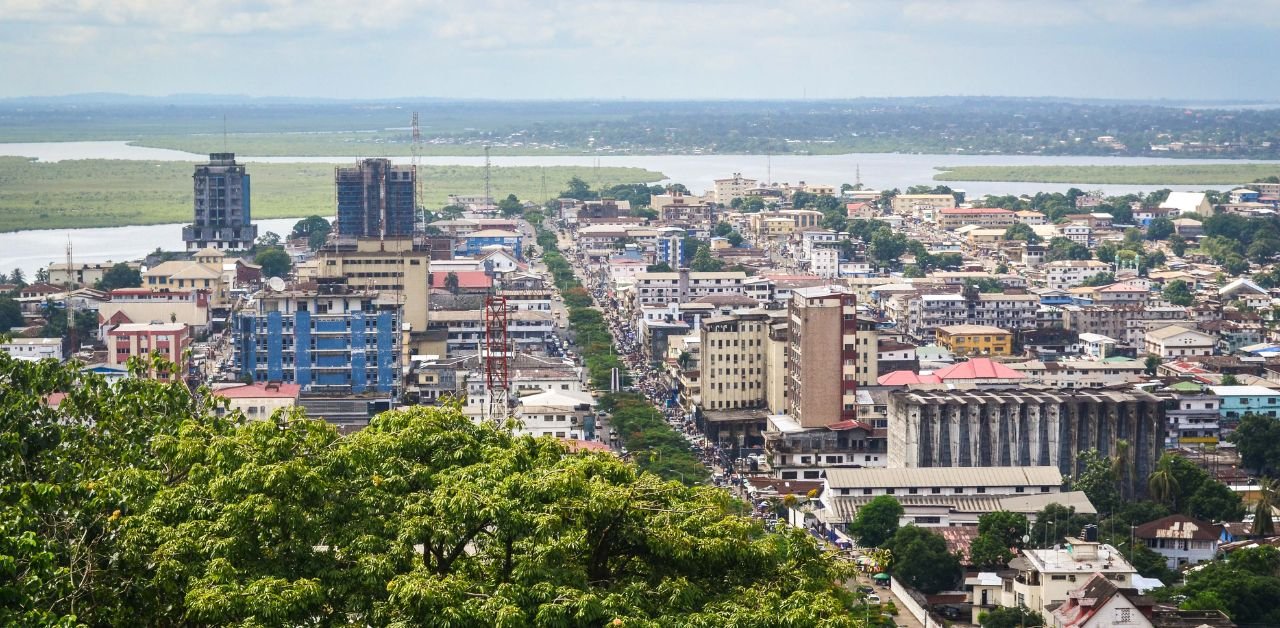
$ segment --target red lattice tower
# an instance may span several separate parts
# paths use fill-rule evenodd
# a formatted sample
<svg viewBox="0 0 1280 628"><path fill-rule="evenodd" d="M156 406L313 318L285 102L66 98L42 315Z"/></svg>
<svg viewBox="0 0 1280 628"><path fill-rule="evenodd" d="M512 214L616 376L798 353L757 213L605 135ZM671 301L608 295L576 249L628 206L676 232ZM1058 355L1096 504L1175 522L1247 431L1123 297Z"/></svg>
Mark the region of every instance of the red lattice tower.
<svg viewBox="0 0 1280 628"><path fill-rule="evenodd" d="M508 330L508 311L506 298L501 296L487 296L485 303L484 317L485 331L485 339L483 355L487 390L489 395L489 400L486 416L490 421L500 421L509 415L508 401L509 375L508 364L509 347Z"/></svg>

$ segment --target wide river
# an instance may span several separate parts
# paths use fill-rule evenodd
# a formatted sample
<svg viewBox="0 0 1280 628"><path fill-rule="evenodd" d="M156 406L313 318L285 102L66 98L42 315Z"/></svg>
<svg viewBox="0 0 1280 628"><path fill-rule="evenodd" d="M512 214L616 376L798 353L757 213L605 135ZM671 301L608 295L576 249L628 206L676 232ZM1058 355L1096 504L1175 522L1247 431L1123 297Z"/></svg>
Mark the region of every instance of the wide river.
<svg viewBox="0 0 1280 628"><path fill-rule="evenodd" d="M1158 158L1041 156L989 156L871 153L867 154L758 156L754 155L593 156L494 156L493 166L630 166L663 172L669 181L682 183L695 191L710 189L713 180L739 172L750 178L795 183L802 181L837 185L854 182L857 174L868 187L886 189L931 183L938 166L987 165L1140 165L1225 163L1229 160L1201 160ZM181 224L109 228L38 230L0 234L0 273L18 266L30 278L39 267L63 258L68 236L72 241L77 261L134 260L159 247L169 250L181 249ZM78 159L112 159L202 162L204 156L180 151L132 146L123 141L44 143L0 143L0 155L22 156L47 161ZM1164 186L977 182L946 182L952 188L965 190L972 196L1064 191L1072 186L1112 194L1143 192L1165 187L1191 191L1215 186ZM349 157L257 157L238 154L237 160L247 163L289 162L344 163L355 161ZM424 165L483 165L483 157L431 157L420 158ZM287 232L296 219L258 221L260 234L268 231ZM407 164L409 157L396 157L393 161Z"/></svg>

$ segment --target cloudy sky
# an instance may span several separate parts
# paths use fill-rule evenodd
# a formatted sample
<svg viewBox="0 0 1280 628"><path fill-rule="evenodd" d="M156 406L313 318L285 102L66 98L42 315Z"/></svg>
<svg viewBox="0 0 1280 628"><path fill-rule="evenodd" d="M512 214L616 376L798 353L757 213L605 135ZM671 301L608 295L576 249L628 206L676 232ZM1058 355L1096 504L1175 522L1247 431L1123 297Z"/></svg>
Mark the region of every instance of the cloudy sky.
<svg viewBox="0 0 1280 628"><path fill-rule="evenodd" d="M142 94L203 93L354 98L421 97L666 99L679 98L821 98L955 94L1200 99L1279 99L1280 0L541 0L0 0L0 97L98 92Z"/></svg>

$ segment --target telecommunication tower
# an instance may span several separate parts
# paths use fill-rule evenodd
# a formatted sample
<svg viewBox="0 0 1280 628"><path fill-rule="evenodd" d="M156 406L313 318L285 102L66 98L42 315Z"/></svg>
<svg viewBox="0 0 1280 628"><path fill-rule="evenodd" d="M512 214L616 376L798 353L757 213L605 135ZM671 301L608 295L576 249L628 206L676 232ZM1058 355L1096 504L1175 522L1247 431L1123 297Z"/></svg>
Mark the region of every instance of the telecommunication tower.
<svg viewBox="0 0 1280 628"><path fill-rule="evenodd" d="M510 346L508 336L508 312L506 298L502 296L493 295L486 297L484 314L485 336L483 359L489 400L486 412L486 419L495 422L503 421L509 414L508 399L509 379L508 358Z"/></svg>
<svg viewBox="0 0 1280 628"><path fill-rule="evenodd" d="M421 151L421 137L418 112L413 111L411 121L411 162L415 185L414 195L415 211L424 221L423 229L425 229L425 210L422 177L419 170Z"/></svg>
<svg viewBox="0 0 1280 628"><path fill-rule="evenodd" d="M490 146L484 145L484 152L485 157L484 164L484 170L483 174L484 180L484 194L485 204L492 204L490 170L491 165L490 158Z"/></svg>

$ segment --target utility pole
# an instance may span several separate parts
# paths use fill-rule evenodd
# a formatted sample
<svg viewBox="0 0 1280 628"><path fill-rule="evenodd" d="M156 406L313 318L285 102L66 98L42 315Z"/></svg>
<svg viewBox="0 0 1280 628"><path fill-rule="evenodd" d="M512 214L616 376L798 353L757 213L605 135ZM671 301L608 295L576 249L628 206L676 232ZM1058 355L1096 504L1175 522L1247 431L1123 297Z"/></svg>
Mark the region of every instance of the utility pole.
<svg viewBox="0 0 1280 628"><path fill-rule="evenodd" d="M422 186L422 179L419 171L421 147L421 138L418 111L413 111L411 119L411 162L414 181L414 197L415 214L422 217L425 230L425 207Z"/></svg>

